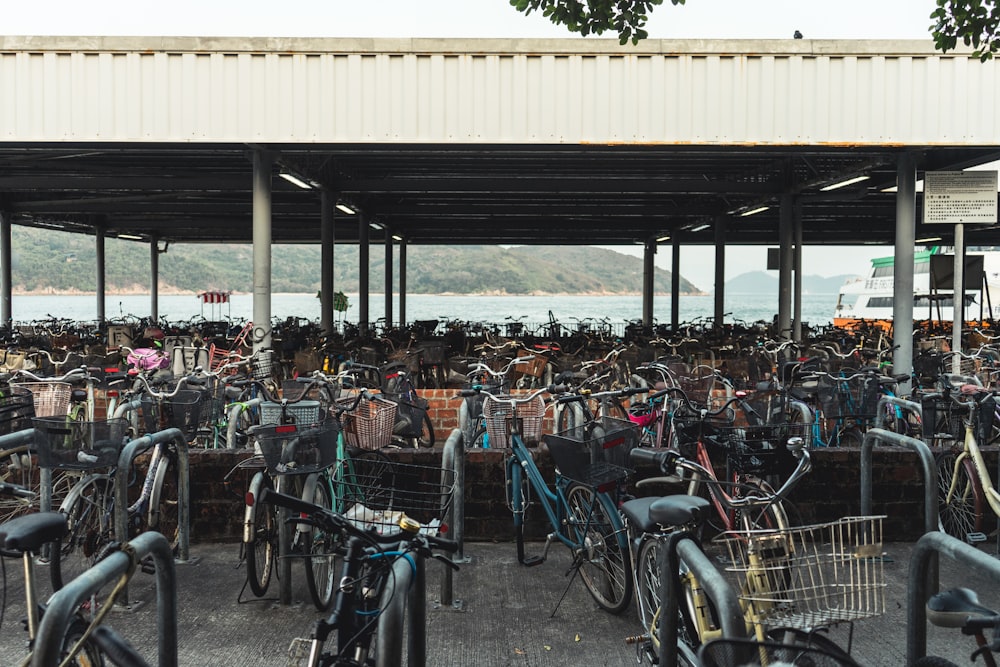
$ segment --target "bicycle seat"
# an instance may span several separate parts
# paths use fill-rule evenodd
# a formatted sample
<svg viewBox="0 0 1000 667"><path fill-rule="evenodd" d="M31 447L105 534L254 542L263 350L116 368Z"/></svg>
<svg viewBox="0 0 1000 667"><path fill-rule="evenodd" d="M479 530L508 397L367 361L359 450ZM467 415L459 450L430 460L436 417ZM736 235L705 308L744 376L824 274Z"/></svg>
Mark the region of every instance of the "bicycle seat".
<svg viewBox="0 0 1000 667"><path fill-rule="evenodd" d="M42 545L62 539L68 532L66 517L63 513L52 511L31 514L18 517L6 522L0 526L0 533L3 537L2 549L21 553L38 551Z"/></svg>
<svg viewBox="0 0 1000 667"><path fill-rule="evenodd" d="M680 526L695 522L700 523L706 518L710 505L709 500L699 497L679 494L670 496L637 498L624 503L621 508L628 521L644 532L654 532L661 527Z"/></svg>
<svg viewBox="0 0 1000 667"><path fill-rule="evenodd" d="M927 619L936 626L958 628L965 626L969 619L975 617L992 618L997 616L997 612L980 605L976 592L970 589L959 587L940 592L932 596L927 603Z"/></svg>

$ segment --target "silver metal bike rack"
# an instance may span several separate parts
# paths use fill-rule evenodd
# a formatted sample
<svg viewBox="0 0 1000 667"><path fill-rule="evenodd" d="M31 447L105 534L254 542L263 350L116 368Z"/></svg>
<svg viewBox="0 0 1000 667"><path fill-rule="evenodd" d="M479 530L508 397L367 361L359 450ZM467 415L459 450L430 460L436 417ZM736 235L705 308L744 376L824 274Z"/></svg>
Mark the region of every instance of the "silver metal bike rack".
<svg viewBox="0 0 1000 667"><path fill-rule="evenodd" d="M885 427L885 411L883 408L887 405L893 405L909 412L922 416L922 406L921 404L898 397L890 396L882 396L879 400L877 405L874 426L881 429Z"/></svg>
<svg viewBox="0 0 1000 667"><path fill-rule="evenodd" d="M50 598L40 625L31 662L31 667L48 667L59 664L63 640L72 619L79 607L93 595L121 577L132 566L131 557L124 552L115 552L70 582ZM130 542L138 560L151 554L155 563L157 593L158 663L159 667L176 667L178 663L177 639L178 635L177 611L176 574L170 546L165 537L157 532L148 532L140 535Z"/></svg>
<svg viewBox="0 0 1000 667"><path fill-rule="evenodd" d="M179 536L177 561L183 563L190 562L190 474L187 442L182 432L176 428L172 428L143 436L126 444L120 456L114 478L114 529L115 539L122 543L128 541L128 482L133 461L140 454L160 443L174 442L177 446L178 462L178 526ZM120 596L121 604L128 605L127 586Z"/></svg>
<svg viewBox="0 0 1000 667"><path fill-rule="evenodd" d="M0 449L4 449L18 447L24 445L32 445L38 436L35 428L31 428L0 436ZM50 468L40 468L40 482L39 507L40 511L50 511L52 508L52 486L51 477L52 473Z"/></svg>
<svg viewBox="0 0 1000 667"><path fill-rule="evenodd" d="M454 487L446 520L451 538L458 542L459 548L453 560L458 563L467 563L471 560L464 555L464 501L465 479L465 442L461 429L454 429L447 439L442 452L442 470L454 472ZM446 566L441 580L440 605L462 610L463 601L454 598L453 581L454 570Z"/></svg>
<svg viewBox="0 0 1000 667"><path fill-rule="evenodd" d="M382 612L379 618L376 639L376 667L399 667L402 663L402 639L404 635L404 621L406 625L408 667L426 667L426 574L424 558L412 553L405 557L398 557L394 562L381 597Z"/></svg>
<svg viewBox="0 0 1000 667"><path fill-rule="evenodd" d="M918 659L926 655L927 639L926 602L929 596L938 591L937 572L938 556L942 554L964 566L964 571L974 576L985 576L1000 584L1000 563L997 559L958 539L937 530L923 535L916 544L911 554L908 574L907 605L907 664L913 664ZM933 573L935 580L932 585L928 582Z"/></svg>
<svg viewBox="0 0 1000 667"><path fill-rule="evenodd" d="M708 597L713 602L718 613L723 638L747 638L746 622L740 607L737 594L718 569L704 553L694 537L684 532L677 532L668 536L658 555L660 572L660 618L664 620L659 625L659 665L666 667L676 667L678 649L677 624L670 619L677 619L680 600L683 596L679 574L681 561L686 565Z"/></svg>
<svg viewBox="0 0 1000 667"><path fill-rule="evenodd" d="M872 516L872 486L873 482L872 451L877 442L886 442L913 450L918 456L924 480L924 533L938 531L939 525L938 517L937 474L933 455L927 444L921 440L878 428L872 428L867 431L864 437L860 452L861 477L860 482L860 513L864 516ZM936 588L938 580L938 571L935 560L934 566L927 571L928 585Z"/></svg>

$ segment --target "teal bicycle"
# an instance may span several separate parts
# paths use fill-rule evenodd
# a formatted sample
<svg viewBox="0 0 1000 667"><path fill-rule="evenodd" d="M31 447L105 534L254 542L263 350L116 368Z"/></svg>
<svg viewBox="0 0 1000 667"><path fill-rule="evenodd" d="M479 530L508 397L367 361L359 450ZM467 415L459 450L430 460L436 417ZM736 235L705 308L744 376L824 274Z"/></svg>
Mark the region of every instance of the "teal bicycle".
<svg viewBox="0 0 1000 667"><path fill-rule="evenodd" d="M564 392L564 387L550 386L522 396L491 394L481 389L462 390L461 397L482 394L484 415L492 447L507 448L510 454L505 463L508 503L513 515L518 561L524 566L537 566L545 561L551 544L556 540L569 548L573 555L572 571L579 574L586 587L599 606L612 613L622 613L628 606L632 596L632 582L628 544L615 493L629 471L618 463L627 460L627 451L637 443L638 433L629 422L607 418L579 425L558 434L544 437L558 470L553 485L546 481L534 460L529 444L538 442L546 409L542 394ZM533 504L540 506L551 527L542 556L525 556L524 531L528 509Z"/></svg>

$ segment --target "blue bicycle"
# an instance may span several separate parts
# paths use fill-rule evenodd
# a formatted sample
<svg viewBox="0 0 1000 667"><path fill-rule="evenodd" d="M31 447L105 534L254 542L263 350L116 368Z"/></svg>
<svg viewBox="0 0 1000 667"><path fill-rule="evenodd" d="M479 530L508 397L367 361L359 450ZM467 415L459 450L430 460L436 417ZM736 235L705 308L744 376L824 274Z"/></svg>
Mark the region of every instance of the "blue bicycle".
<svg viewBox="0 0 1000 667"><path fill-rule="evenodd" d="M546 481L535 462L528 444L538 442L546 409L542 394L565 391L562 387L550 386L522 396L491 394L480 388L463 390L462 397L481 394L491 447L507 448L510 453L505 465L508 502L513 515L518 561L524 566L535 566L545 562L551 543L557 539L573 553L572 571L578 573L598 605L612 613L622 613L628 606L633 595L629 551L625 531L614 495L629 471L617 462L627 461L627 452L638 440L637 431L629 422L607 418L579 425L562 433L544 436L557 469L555 482L551 485ZM551 527L542 556L526 557L524 545L524 528L529 507L536 503L541 506Z"/></svg>

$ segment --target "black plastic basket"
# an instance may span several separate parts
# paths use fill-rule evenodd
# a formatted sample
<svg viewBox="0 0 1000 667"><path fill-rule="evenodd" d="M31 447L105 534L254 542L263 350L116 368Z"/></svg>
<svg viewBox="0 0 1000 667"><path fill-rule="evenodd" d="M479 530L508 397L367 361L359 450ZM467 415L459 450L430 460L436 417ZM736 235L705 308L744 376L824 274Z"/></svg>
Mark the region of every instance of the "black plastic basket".
<svg viewBox="0 0 1000 667"><path fill-rule="evenodd" d="M199 390L193 390L181 389L173 397L159 399L148 395L141 396L141 406L144 422L144 427L147 433L152 433L172 428L178 428L188 440L192 439L196 433L199 426L201 407L205 397L205 393Z"/></svg>
<svg viewBox="0 0 1000 667"><path fill-rule="evenodd" d="M0 435L5 435L32 427L32 418L35 416L33 394L29 389L17 386L7 386L0 389Z"/></svg>
<svg viewBox="0 0 1000 667"><path fill-rule="evenodd" d="M254 429L253 434L256 441L256 446L270 472L275 475L294 474L306 474L319 471L332 465L337 460L337 440L339 425L336 420L330 419L318 424L308 426L286 425L263 426Z"/></svg>
<svg viewBox="0 0 1000 667"><path fill-rule="evenodd" d="M555 464L561 475L575 481L596 487L623 479L631 472L627 467L629 453L638 444L639 434L637 427L630 422L609 417L603 417L543 438Z"/></svg>
<svg viewBox="0 0 1000 667"><path fill-rule="evenodd" d="M37 452L39 467L80 470L117 466L119 456L126 441L128 424L125 419L114 419L95 421L70 420L65 417L40 417L32 422L38 436L31 447Z"/></svg>
<svg viewBox="0 0 1000 667"><path fill-rule="evenodd" d="M874 376L863 376L849 380L826 375L819 375L817 379L817 393L824 416L829 419L850 418L873 418L876 413L880 391L878 378Z"/></svg>
<svg viewBox="0 0 1000 667"><path fill-rule="evenodd" d="M406 438L419 438L423 432L423 421L428 409L429 404L427 400L420 397L415 394L406 395L382 394L383 397L397 404L397 409L393 429L393 434Z"/></svg>

